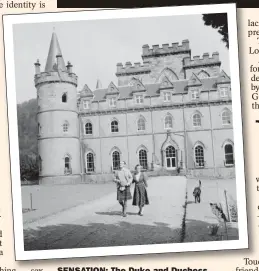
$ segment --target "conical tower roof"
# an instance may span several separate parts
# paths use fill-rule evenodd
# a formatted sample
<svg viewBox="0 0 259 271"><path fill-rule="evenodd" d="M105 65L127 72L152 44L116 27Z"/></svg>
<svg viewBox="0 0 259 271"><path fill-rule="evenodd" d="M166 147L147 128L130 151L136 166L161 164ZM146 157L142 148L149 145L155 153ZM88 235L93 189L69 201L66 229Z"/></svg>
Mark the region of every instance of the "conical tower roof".
<svg viewBox="0 0 259 271"><path fill-rule="evenodd" d="M55 32L53 32L51 40L49 49L48 56L45 68L45 72L53 71L57 65L57 61L56 57L57 55L62 56L62 54L58 40L57 36ZM58 67L62 70L66 70L65 63L63 57L61 57L60 62L61 67Z"/></svg>

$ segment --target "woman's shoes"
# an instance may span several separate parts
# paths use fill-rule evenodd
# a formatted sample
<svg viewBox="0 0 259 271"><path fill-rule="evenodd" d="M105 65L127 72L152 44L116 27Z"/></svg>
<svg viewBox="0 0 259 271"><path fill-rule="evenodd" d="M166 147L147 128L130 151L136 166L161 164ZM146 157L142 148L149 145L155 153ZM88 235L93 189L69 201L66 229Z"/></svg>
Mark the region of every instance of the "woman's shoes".
<svg viewBox="0 0 259 271"><path fill-rule="evenodd" d="M123 217L127 217L127 214L125 213L123 213Z"/></svg>

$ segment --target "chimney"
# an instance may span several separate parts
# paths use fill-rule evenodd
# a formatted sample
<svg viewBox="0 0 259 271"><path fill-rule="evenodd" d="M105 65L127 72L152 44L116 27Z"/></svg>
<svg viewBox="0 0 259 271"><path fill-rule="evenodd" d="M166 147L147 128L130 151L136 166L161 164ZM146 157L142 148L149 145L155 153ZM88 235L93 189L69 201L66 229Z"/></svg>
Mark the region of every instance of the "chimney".
<svg viewBox="0 0 259 271"><path fill-rule="evenodd" d="M69 60L66 67L67 69L68 74L69 73L72 73L72 68L73 66L70 62Z"/></svg>
<svg viewBox="0 0 259 271"><path fill-rule="evenodd" d="M41 63L40 65L39 60L38 58L35 64L34 62L35 70L35 74L40 74L40 69Z"/></svg>

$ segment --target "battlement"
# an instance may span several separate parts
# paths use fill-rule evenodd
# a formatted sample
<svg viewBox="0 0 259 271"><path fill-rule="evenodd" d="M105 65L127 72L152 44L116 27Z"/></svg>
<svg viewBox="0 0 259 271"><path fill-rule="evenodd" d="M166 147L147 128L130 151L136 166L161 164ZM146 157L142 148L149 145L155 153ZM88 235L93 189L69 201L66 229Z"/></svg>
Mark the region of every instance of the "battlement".
<svg viewBox="0 0 259 271"><path fill-rule="evenodd" d="M162 44L162 47L159 47L159 45L152 45L152 49L151 50L148 44L142 46L142 56L143 60L145 58L157 56L161 55L176 54L187 52L190 52L189 41L190 40L183 40L181 45L178 44L180 43L172 43L172 45L170 47L169 44Z"/></svg>
<svg viewBox="0 0 259 271"><path fill-rule="evenodd" d="M66 71L51 71L49 72L42 72L35 75L34 80L35 83L35 87L39 86L41 84L55 82L63 82L72 84L76 86L77 86L77 76L73 73L69 73Z"/></svg>
<svg viewBox="0 0 259 271"><path fill-rule="evenodd" d="M193 59L190 58L192 57L188 57L184 58L184 68L191 68L195 67L212 65L216 65L220 66L221 64L220 60L219 59L219 54L218 52L214 52L213 54L212 52L212 57L209 56L209 53L204 53L202 57L198 56L193 56Z"/></svg>
<svg viewBox="0 0 259 271"><path fill-rule="evenodd" d="M126 62L124 67L122 63L118 63L117 65L117 69L116 76L126 75L133 74L145 73L149 73L151 72L150 65L149 61L143 61L143 64L142 64L139 62L134 63L134 65L133 66L131 62Z"/></svg>

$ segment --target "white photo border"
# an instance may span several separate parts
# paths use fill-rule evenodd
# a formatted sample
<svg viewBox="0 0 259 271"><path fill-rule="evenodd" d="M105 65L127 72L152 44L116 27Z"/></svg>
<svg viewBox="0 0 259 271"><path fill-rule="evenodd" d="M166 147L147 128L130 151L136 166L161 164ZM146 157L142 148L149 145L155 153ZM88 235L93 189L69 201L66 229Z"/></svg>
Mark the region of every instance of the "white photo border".
<svg viewBox="0 0 259 271"><path fill-rule="evenodd" d="M15 239L15 250L16 260L48 259L59 258L70 258L100 256L125 255L160 253L202 251L218 250L241 249L248 248L247 221L246 205L244 163L243 140L240 90L237 35L236 10L236 4L208 4L210 5L168 7L127 9L115 10L101 10L77 11L29 14L3 15L5 56L6 76L9 130L11 172L14 227ZM207 13L227 13L228 17L229 43L229 54L231 81L232 97L233 126L234 134L235 165L236 175L236 186L238 206L238 216L239 240L229 241L215 241L168 244L110 247L80 248L52 250L24 251L23 227L23 223L21 203L21 193L18 136L16 91L14 54L13 33L13 24L37 23L69 21L92 20L147 17L203 14Z"/></svg>

